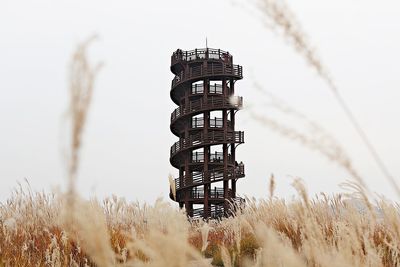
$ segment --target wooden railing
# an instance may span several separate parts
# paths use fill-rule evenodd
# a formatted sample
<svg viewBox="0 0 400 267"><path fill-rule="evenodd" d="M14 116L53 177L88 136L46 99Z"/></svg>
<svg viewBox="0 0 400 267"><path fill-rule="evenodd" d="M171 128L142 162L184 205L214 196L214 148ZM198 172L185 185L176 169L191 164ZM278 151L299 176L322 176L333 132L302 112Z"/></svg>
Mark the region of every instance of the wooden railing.
<svg viewBox="0 0 400 267"><path fill-rule="evenodd" d="M175 77L172 81L172 90L178 85L186 81L197 78L205 76L226 75L234 76L238 78L243 78L242 67L243 66L237 65L225 64L217 62L219 63L210 63L203 65L191 67L186 71L182 71L177 75Z"/></svg>
<svg viewBox="0 0 400 267"><path fill-rule="evenodd" d="M223 126L223 118L219 118L213 117L215 118L210 118L209 121L209 127L212 128L222 128ZM229 121L227 121L228 123L229 125Z"/></svg>
<svg viewBox="0 0 400 267"><path fill-rule="evenodd" d="M191 187L208 183L214 182L223 181L225 176L225 180L227 180L244 177L245 173L244 172L244 165L242 164L235 167L231 167L227 169L226 174L223 168L212 170L214 171L207 171L201 172L194 174L189 174L182 177L182 179L178 178L175 179L175 184L176 192L184 188Z"/></svg>
<svg viewBox="0 0 400 267"><path fill-rule="evenodd" d="M219 219L225 216L225 210L223 204L219 204L221 205L212 205L210 211L209 217L213 219ZM193 219L200 219L204 217L205 217L205 212L204 208L196 208L198 209L193 209L192 214L191 213ZM244 199L240 197L238 197L230 199L231 205L233 205L236 207L241 208L245 203L245 199ZM230 213L227 215L232 215L234 212L235 208L232 210L230 209L226 212Z"/></svg>
<svg viewBox="0 0 400 267"><path fill-rule="evenodd" d="M203 83L199 83L197 84L192 84L191 88L190 95L194 95L203 94L204 92L204 85Z"/></svg>
<svg viewBox="0 0 400 267"><path fill-rule="evenodd" d="M209 217L216 219L222 218L225 214L223 205L212 205L210 211ZM196 208L198 209L193 209L192 214L191 214L193 219L199 219L204 217L208 217L209 216L204 216L205 214L204 208Z"/></svg>
<svg viewBox="0 0 400 267"><path fill-rule="evenodd" d="M216 163L222 163L224 158L223 153L224 152L215 152L209 154L209 162ZM204 156L204 152L199 152L195 151L197 152L192 152L191 163L203 163L205 158ZM233 164L231 154L228 154L228 163L229 163Z"/></svg>
<svg viewBox="0 0 400 267"><path fill-rule="evenodd" d="M204 126L204 118L202 117L194 117L193 119L192 117L191 129L203 128ZM171 116L172 118L172 115Z"/></svg>
<svg viewBox="0 0 400 267"><path fill-rule="evenodd" d="M224 199L224 190L223 188L219 188L215 187L207 192L210 199ZM202 199L205 197L205 193L203 188L198 188L196 187L189 191L189 198L192 199ZM228 193L227 197L230 198L232 197L232 190L230 189L228 189ZM178 196L181 198L184 196Z"/></svg>
<svg viewBox="0 0 400 267"><path fill-rule="evenodd" d="M197 113L203 111L211 109L222 109L226 108L239 109L243 106L243 98L238 96L233 96L229 98L217 96L213 96L205 100L202 98L191 102L187 105L182 105L175 109L171 114L171 124L176 120L185 115L193 113Z"/></svg>
<svg viewBox="0 0 400 267"><path fill-rule="evenodd" d="M210 84L209 87L208 93L211 94L223 95L223 85L219 84ZM190 95L196 95L203 94L204 92L204 85L203 83L200 83L196 84L192 84Z"/></svg>
<svg viewBox="0 0 400 267"><path fill-rule="evenodd" d="M204 118L202 117L193 117L192 120L191 129L203 128L204 126ZM209 127L212 128L222 128L223 126L223 118L218 118L214 117L216 118L210 118L209 121ZM230 121L228 119L227 121L227 126L230 127L231 125Z"/></svg>
<svg viewBox="0 0 400 267"><path fill-rule="evenodd" d="M211 94L222 94L223 92L223 86L219 84L211 84L209 85L209 89L208 93Z"/></svg>
<svg viewBox="0 0 400 267"><path fill-rule="evenodd" d="M232 62L232 56L227 52L219 49L205 48L203 49L197 49L188 51L184 51L179 49L172 54L171 59L171 65L174 65L181 61L190 62L190 61L206 59L211 59L222 60L228 62Z"/></svg>
<svg viewBox="0 0 400 267"><path fill-rule="evenodd" d="M202 132L196 133L198 134L191 135L187 138L182 138L173 145L171 147L170 154L171 158L175 156L178 153L186 149L196 146L201 146L216 143L240 143L238 144L244 143L244 132L242 131L229 132L225 133L221 131L211 131L206 134Z"/></svg>

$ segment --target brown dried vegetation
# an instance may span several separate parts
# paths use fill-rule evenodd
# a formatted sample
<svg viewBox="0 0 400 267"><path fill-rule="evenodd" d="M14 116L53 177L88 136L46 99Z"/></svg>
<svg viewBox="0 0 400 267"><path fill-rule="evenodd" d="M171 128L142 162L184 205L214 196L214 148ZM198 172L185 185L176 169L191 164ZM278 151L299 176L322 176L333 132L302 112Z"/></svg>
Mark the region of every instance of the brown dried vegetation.
<svg viewBox="0 0 400 267"><path fill-rule="evenodd" d="M100 203L94 200L77 202L97 211L85 215L81 214L82 220L73 227L65 228L59 219L62 215L63 198L53 195L47 195L20 188L0 207L0 263L5 266L217 266L396 266L400 264L399 252L400 228L400 219L397 206L381 200L374 205L372 211L367 207L371 204L362 199L346 198L340 195L329 197L325 196L309 199L302 184L296 184L300 197L290 203L273 197L266 200L247 200L247 205L233 217L217 221L188 221L184 213L159 200L153 206L130 203L116 197L109 198ZM103 231L101 222L105 222ZM75 204L79 209L81 204Z"/></svg>

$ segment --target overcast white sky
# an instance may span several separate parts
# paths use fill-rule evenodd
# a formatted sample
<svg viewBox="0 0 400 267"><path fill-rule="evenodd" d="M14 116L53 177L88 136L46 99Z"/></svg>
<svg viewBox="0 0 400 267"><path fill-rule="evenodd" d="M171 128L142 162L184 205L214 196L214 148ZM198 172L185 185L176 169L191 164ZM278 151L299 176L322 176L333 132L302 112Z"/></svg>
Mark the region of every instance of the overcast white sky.
<svg viewBox="0 0 400 267"><path fill-rule="evenodd" d="M93 61L104 61L105 65L99 76L85 134L80 173L78 183L80 192L86 197L94 195L101 197L113 194L132 200L153 202L159 195L168 198L169 187L167 177L169 173L178 174L169 164L169 148L177 139L169 130L170 114L175 107L169 96L172 75L169 70L171 53L178 48L186 50L204 47L207 35L209 47L225 49L233 54L235 63L243 66L245 79L236 84L236 91L247 104L259 103L257 113L272 116L275 112L268 107L259 105L264 101L253 85L254 80L330 131L346 149L354 164L373 191L393 199L398 199L369 156L324 83L299 55L281 38L264 27L259 17L241 6L233 6L227 0L189 1L15 1L6 0L0 3L0 201L5 200L17 183L27 177L34 190L46 190L65 185L65 173L60 146L67 133L63 133L62 121L67 105L67 65L76 44L94 33L102 38L92 46L91 55ZM315 1L297 0L288 2L325 64L330 70L343 95L395 177L400 178L400 124L400 77L399 73L400 51L400 2L395 0L367 1L331 0ZM236 128L244 130L246 143L237 149L237 160L245 162L247 178L238 181L238 192L243 195L262 197L268 194L268 178L272 172L276 176L278 196L288 197L295 193L290 184L294 177L302 177L311 193L340 191L338 184L350 178L345 171L316 152L283 137L250 119L247 110L238 112ZM285 123L285 118L275 117Z"/></svg>

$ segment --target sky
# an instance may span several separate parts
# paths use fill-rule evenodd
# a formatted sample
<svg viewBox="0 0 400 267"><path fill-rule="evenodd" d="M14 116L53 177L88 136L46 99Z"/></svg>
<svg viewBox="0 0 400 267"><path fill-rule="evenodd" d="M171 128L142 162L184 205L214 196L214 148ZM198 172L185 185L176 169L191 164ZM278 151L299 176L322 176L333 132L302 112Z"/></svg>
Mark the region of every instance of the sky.
<svg viewBox="0 0 400 267"><path fill-rule="evenodd" d="M168 174L177 176L178 172L169 163L169 148L177 139L169 130L170 114L176 107L169 97L172 74L169 69L171 53L178 48L185 50L205 47L206 37L209 47L226 50L233 54L235 63L243 66L244 79L236 83L236 93L244 98L245 108L237 113L236 129L245 131L245 143L237 148L237 159L245 164L246 178L240 180L237 186L239 195L260 198L268 196L268 179L273 173L277 184L275 196L290 198L296 193L291 184L295 178L302 178L310 194L344 192L340 185L352 178L344 169L318 152L285 137L250 117L249 106L260 115L270 117L285 124L301 126L301 122L278 112L268 104L269 99L255 88L256 83L328 131L346 151L355 167L372 191L378 195L395 200L399 198L381 173L322 79L278 32L266 27L262 15L253 8L254 1L207 0L203 1L184 0L164 1L65 1L15 1L5 0L0 3L0 201L6 200L15 188L26 179L33 190L50 192L58 188L66 190L66 169L63 151L68 135L65 116L68 103L68 63L77 44L96 34L100 37L90 48L90 61L105 63L96 80L94 96L84 134L77 188L84 197L117 195L131 201L153 202L160 197L168 199L169 188ZM306 33L310 42L331 74L341 93L395 178L400 178L400 126L399 121L400 77L398 73L400 58L400 2L392 0L373 1L325 0L317 1L295 0L287 3Z"/></svg>

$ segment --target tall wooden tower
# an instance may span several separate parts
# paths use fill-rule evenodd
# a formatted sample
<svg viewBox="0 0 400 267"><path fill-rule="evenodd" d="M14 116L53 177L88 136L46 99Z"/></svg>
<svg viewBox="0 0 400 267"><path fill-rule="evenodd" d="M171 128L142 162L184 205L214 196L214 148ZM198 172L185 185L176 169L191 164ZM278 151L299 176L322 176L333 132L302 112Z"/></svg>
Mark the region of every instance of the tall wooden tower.
<svg viewBox="0 0 400 267"><path fill-rule="evenodd" d="M217 49L206 48L189 51L183 51L179 49L172 55L170 69L175 76L173 80L170 95L174 103L179 106L171 113L170 130L180 139L171 147L170 156L170 163L179 170L179 177L175 179L175 186L176 198L171 192L170 197L179 203L181 208L185 207L188 216L196 218L218 218L230 214L231 202L243 200L236 197L236 181L245 176L243 163L236 162L236 147L244 142L244 132L235 131L235 114L242 106L242 97L234 96L235 82L243 78L241 66L233 64L233 57L227 52Z"/></svg>

